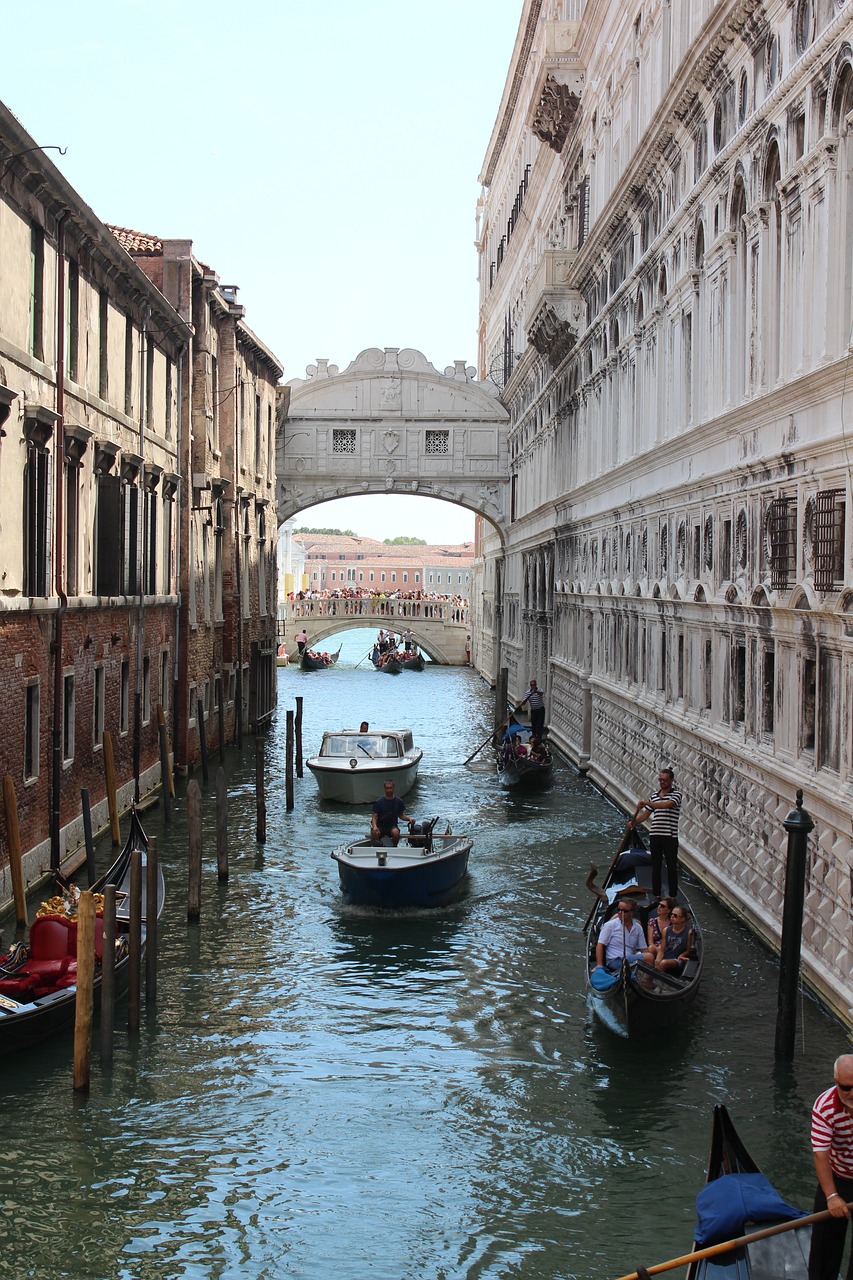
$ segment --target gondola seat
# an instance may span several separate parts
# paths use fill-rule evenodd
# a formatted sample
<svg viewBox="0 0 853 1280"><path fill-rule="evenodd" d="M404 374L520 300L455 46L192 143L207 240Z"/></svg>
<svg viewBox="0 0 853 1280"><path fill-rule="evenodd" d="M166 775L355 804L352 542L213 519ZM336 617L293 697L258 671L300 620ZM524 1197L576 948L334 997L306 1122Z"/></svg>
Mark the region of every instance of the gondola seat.
<svg viewBox="0 0 853 1280"><path fill-rule="evenodd" d="M32 924L30 930L30 953L26 968L35 983L35 997L49 992L76 984L77 970L77 922L61 916L39 916Z"/></svg>

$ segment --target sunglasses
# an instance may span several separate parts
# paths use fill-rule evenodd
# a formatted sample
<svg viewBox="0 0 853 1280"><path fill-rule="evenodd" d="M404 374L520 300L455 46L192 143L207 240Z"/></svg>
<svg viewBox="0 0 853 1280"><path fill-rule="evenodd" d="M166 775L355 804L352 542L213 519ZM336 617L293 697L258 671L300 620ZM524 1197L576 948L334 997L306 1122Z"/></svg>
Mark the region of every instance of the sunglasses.
<svg viewBox="0 0 853 1280"><path fill-rule="evenodd" d="M623 914L633 914L633 908L618 908L616 913Z"/></svg>
<svg viewBox="0 0 853 1280"><path fill-rule="evenodd" d="M836 1088L842 1092L849 1092L853 1090L853 1083L849 1084L843 1084L837 1081L835 1081Z"/></svg>

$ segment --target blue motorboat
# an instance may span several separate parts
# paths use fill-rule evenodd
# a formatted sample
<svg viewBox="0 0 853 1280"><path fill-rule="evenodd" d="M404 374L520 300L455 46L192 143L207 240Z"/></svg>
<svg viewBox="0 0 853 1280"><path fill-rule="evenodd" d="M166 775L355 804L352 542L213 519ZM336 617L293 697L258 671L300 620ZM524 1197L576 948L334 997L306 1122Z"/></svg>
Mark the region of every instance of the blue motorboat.
<svg viewBox="0 0 853 1280"><path fill-rule="evenodd" d="M451 901L459 894L467 869L472 840L466 836L453 834L449 829L442 835L432 834L435 821L425 824L414 823L407 836L402 837L399 845L378 843L371 837L357 840L333 851L330 856L337 863L341 888L348 901L353 904L388 908L441 906Z"/></svg>

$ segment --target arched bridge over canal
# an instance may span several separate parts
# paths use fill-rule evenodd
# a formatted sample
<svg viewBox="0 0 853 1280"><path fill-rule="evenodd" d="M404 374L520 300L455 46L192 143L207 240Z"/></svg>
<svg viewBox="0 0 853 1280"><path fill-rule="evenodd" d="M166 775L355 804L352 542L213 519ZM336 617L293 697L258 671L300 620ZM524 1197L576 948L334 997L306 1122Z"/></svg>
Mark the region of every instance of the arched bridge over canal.
<svg viewBox="0 0 853 1280"><path fill-rule="evenodd" d="M284 610L285 631L288 637L288 654L292 659L298 653L292 637L304 627L310 648L318 648L330 637L344 630L365 629L365 650L369 648L379 629L396 631L397 635L409 627L417 644L433 661L445 665L462 665L467 661L470 633L468 608L446 601L386 599L375 603L369 599L324 598L288 601Z"/></svg>
<svg viewBox="0 0 853 1280"><path fill-rule="evenodd" d="M386 494L414 495L451 501L488 518L503 538L508 518L508 415L493 383L475 381L475 369L458 360L441 374L421 352L411 349L364 349L343 372L324 359L308 367L306 378L289 382L284 416L277 433L277 512L279 525L309 506L343 497Z"/></svg>

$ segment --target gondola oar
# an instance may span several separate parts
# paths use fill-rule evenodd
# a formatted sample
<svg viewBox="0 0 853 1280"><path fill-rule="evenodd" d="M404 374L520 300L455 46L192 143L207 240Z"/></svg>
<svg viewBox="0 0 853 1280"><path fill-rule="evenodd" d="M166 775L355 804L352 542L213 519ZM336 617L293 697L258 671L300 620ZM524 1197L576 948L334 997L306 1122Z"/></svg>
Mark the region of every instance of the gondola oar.
<svg viewBox="0 0 853 1280"><path fill-rule="evenodd" d="M618 1280L641 1280L644 1275L658 1274L736 1249L789 1230L796 1229L823 1221L832 1216L828 1209L820 1212L794 1219L733 1239L689 1253L663 1263L653 1265L618 1278ZM848 1207L853 1211L853 1202L849 1202Z"/></svg>
<svg viewBox="0 0 853 1280"><path fill-rule="evenodd" d="M496 729L492 729L480 745L471 754L463 763L463 767L469 763L493 738L496 734L502 731L508 724L510 717L509 717Z"/></svg>
<svg viewBox="0 0 853 1280"><path fill-rule="evenodd" d="M372 646L363 657L359 661L353 669L357 669L365 659L371 655L373 651L373 646Z"/></svg>
<svg viewBox="0 0 853 1280"><path fill-rule="evenodd" d="M613 858L602 883L607 884L610 875L614 868L619 857L628 849L633 830L632 824L629 822L626 826L622 841ZM583 932L587 931L597 908L597 900L591 908L583 927ZM587 886L593 892L597 894L599 892L589 884Z"/></svg>

